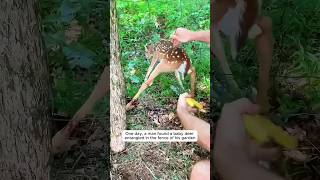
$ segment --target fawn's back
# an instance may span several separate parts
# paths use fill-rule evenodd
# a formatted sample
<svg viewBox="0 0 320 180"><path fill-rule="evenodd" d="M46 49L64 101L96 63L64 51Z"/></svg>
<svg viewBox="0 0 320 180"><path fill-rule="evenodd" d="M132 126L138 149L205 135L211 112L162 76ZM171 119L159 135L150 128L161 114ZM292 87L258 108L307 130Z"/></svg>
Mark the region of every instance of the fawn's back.
<svg viewBox="0 0 320 180"><path fill-rule="evenodd" d="M190 66L190 60L184 49L178 47L174 47L172 42L167 40L166 40L161 39L154 47L151 45L147 46L145 54L148 59L152 56L158 59L164 64L167 66L168 70L175 70L179 68L181 68L186 72L189 70Z"/></svg>

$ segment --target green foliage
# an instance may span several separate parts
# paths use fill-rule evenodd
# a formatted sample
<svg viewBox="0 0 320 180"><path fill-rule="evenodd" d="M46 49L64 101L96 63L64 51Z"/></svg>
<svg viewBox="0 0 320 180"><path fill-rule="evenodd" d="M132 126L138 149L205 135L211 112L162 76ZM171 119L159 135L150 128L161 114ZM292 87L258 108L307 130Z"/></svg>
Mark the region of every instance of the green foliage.
<svg viewBox="0 0 320 180"><path fill-rule="evenodd" d="M164 1L166 0L156 1L133 1L121 0L117 2L117 10L119 21L119 32L122 66L123 66L127 92L127 96L132 97L138 90L145 77L146 71L151 61L145 59L144 52L144 46L147 44L153 44L160 40L160 34L164 34L164 38L169 38L176 28L183 27L193 30L208 30L210 22L210 5L209 0L190 1L186 0ZM210 62L209 47L202 43L191 42L183 45L196 69L197 77L197 86L196 90L199 97L208 97L210 80L209 72ZM156 78L152 86L147 89L145 93L151 93L156 94L160 97L174 97L183 92L173 74L162 74ZM183 82L186 89L190 88L189 81L189 77Z"/></svg>
<svg viewBox="0 0 320 180"><path fill-rule="evenodd" d="M40 0L40 7L42 31L42 35L44 40L49 63L52 82L53 96L52 100L55 111L61 113L71 116L82 104L85 101L101 73L105 65L108 64L106 48L103 44L103 41L109 34L107 30L107 21L108 2L100 0ZM71 41L69 36L76 36L75 40Z"/></svg>
<svg viewBox="0 0 320 180"><path fill-rule="evenodd" d="M263 15L271 17L273 26L273 35L274 43L273 60L271 74L271 81L276 82L280 82L281 86L275 83L273 88L278 93L271 98L272 103L281 104L277 111L284 115L300 112L307 112L319 105L320 89L320 38L319 34L320 30L320 1L316 0L303 1L295 0L286 1L286 0L263 1ZM250 86L255 87L258 76L258 62L254 43L249 42L241 51L237 60L231 62L231 68L235 78L247 95L251 93ZM282 86L287 84L284 82L291 77L296 77L297 82L305 80L307 83L301 87L298 83L293 85L304 95L305 99L301 100L296 100L298 99L287 92L291 90L289 86ZM219 72L219 64L215 62L214 68ZM219 74L218 78L220 83L222 82ZM233 93L224 91L223 93ZM223 97L223 94L218 95Z"/></svg>

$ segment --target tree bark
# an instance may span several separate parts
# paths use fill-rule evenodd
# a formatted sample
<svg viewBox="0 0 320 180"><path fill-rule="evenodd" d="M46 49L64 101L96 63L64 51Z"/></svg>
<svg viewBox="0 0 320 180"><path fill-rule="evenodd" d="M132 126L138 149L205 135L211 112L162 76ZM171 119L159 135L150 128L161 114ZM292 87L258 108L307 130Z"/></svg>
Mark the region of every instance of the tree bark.
<svg viewBox="0 0 320 180"><path fill-rule="evenodd" d="M32 0L21 1L9 0L1 0L0 3L0 100L0 179L9 180L21 179L44 180L49 179L49 168L48 164L49 156L50 137L49 130L49 111L48 104L49 80L48 71L41 40L39 23L36 11L36 2Z"/></svg>
<svg viewBox="0 0 320 180"><path fill-rule="evenodd" d="M122 141L121 134L123 130L125 130L126 126L125 121L126 117L125 102L125 87L120 60L119 46L118 31L117 27L116 4L115 0L110 0L110 25L111 29L110 38L111 43L110 48L111 59L110 62L110 86L111 90L110 99L110 122L111 138L110 145L112 151L117 152L124 150L126 144Z"/></svg>

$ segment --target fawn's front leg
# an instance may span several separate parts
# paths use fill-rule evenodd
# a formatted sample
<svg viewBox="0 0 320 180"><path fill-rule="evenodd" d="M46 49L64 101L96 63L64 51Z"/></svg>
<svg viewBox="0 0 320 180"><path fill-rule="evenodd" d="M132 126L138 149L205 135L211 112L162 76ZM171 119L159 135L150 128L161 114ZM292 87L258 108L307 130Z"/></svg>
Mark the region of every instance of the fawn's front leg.
<svg viewBox="0 0 320 180"><path fill-rule="evenodd" d="M175 70L175 74L176 78L178 81L180 87L184 90L185 90L185 89L182 82L181 77L181 76L178 70Z"/></svg>
<svg viewBox="0 0 320 180"><path fill-rule="evenodd" d="M269 100L268 95L269 85L270 87L269 78L271 65L272 61L273 45L272 28L272 24L271 19L270 19L266 17L263 17L259 19L258 24L259 26L262 30L262 34L256 37L256 46L259 63L259 69L258 90L257 100L258 104L262 107L260 109L261 113L268 113L270 108Z"/></svg>
<svg viewBox="0 0 320 180"><path fill-rule="evenodd" d="M214 35L213 39L214 43L213 41L214 47L213 45L214 50L214 54L215 53L217 57L223 72L225 74L228 84L232 86L232 88L233 88L238 91L240 90L235 80L234 79L225 54L224 49L222 42L221 36L220 36L218 28L214 28L213 35Z"/></svg>
<svg viewBox="0 0 320 180"><path fill-rule="evenodd" d="M194 67L190 67L189 71L188 72L189 76L190 74L190 85L191 89L190 94L192 97L195 97L195 93L196 79L196 72Z"/></svg>
<svg viewBox="0 0 320 180"><path fill-rule="evenodd" d="M190 91L190 95L193 97L195 97L195 90L196 74L195 69L194 67L190 67L190 68L187 73L188 73L189 76L190 74L190 86L191 90ZM175 74L177 79L179 83L179 84L182 88L184 91L184 89L181 79L180 75L177 69L175 72Z"/></svg>
<svg viewBox="0 0 320 180"><path fill-rule="evenodd" d="M150 74L155 67L155 64L160 61L159 58L160 57L156 54L154 54L152 58L151 63L148 68L144 81L146 81L148 79Z"/></svg>
<svg viewBox="0 0 320 180"><path fill-rule="evenodd" d="M126 110L129 110L133 108L133 105L132 105L135 100L138 99L138 98L143 91L149 86L153 83L153 81L160 73L164 72L164 71L166 67L161 63L159 64L155 67L146 81L144 82L143 83L140 87L138 91L132 99L126 106Z"/></svg>

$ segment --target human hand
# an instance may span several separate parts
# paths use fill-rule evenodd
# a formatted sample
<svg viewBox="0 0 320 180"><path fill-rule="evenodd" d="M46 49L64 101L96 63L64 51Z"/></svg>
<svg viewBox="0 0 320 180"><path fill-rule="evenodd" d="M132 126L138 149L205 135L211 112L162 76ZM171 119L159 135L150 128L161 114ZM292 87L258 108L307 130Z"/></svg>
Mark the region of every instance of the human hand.
<svg viewBox="0 0 320 180"><path fill-rule="evenodd" d="M237 156L242 160L247 161L257 161L264 160L268 161L277 158L279 154L279 148L264 148L258 145L252 140L248 136L245 130L244 124L243 120L242 115L247 114L257 114L259 111L259 107L256 105L251 103L248 99L243 98L238 100L231 103L225 104L222 111L220 119L217 126L215 144L215 156L218 160L225 161L235 161L230 157Z"/></svg>
<svg viewBox="0 0 320 180"><path fill-rule="evenodd" d="M193 32L185 28L177 28L175 32L171 35L171 39L174 46L179 46L180 43L183 43L188 42L192 40L192 34Z"/></svg>
<svg viewBox="0 0 320 180"><path fill-rule="evenodd" d="M193 97L191 95L187 93L184 93L180 95L178 101L177 108L177 112L180 113L192 113L197 112L197 109L193 108L192 108L187 104L186 99L187 98Z"/></svg>

